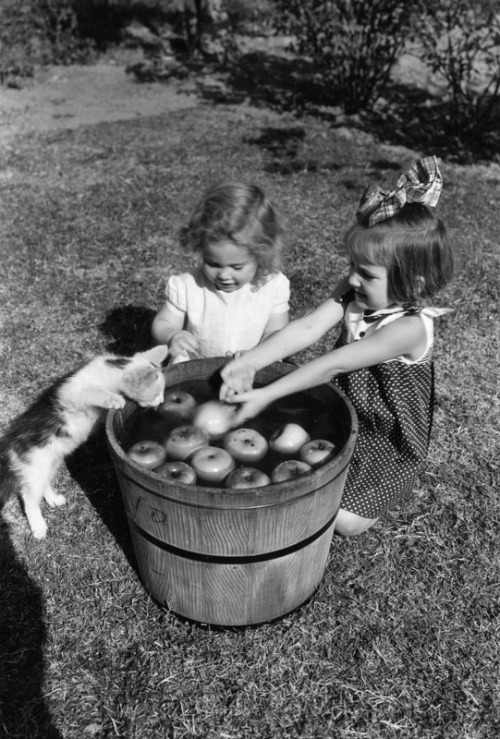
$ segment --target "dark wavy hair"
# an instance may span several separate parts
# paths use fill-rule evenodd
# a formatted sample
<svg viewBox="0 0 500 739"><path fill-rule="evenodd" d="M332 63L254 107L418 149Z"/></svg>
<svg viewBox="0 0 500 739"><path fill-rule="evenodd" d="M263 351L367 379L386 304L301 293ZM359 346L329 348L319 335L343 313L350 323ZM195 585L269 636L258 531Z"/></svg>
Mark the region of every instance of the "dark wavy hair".
<svg viewBox="0 0 500 739"><path fill-rule="evenodd" d="M262 284L269 275L277 271L282 243L283 231L276 212L259 187L255 185L229 181L224 181L213 186L206 191L195 207L188 225L181 230L180 239L182 245L200 254L207 246L227 239L238 246L246 248L255 260L257 267L255 276L252 282L256 287Z"/></svg>
<svg viewBox="0 0 500 739"><path fill-rule="evenodd" d="M440 219L436 217L430 208L420 203L406 203L395 215L384 221L368 226L362 218L345 233L345 244L347 253L361 263L368 263L386 267L388 271L388 290L390 299L397 303L417 303L432 297L450 281L453 275L453 255L445 226Z"/></svg>

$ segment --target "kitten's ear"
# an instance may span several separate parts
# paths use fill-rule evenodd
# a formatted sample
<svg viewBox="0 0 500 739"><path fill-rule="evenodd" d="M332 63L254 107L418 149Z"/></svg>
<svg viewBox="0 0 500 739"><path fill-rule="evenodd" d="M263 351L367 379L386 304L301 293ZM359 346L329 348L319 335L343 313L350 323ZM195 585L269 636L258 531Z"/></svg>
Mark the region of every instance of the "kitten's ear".
<svg viewBox="0 0 500 739"><path fill-rule="evenodd" d="M155 383L158 378L158 374L157 370L150 368L138 368L135 372L131 383L137 387L141 387L143 386L148 387Z"/></svg>
<svg viewBox="0 0 500 739"><path fill-rule="evenodd" d="M140 353L134 356L143 358L150 362L155 366L160 367L162 363L166 358L168 356L169 350L167 345L158 345L149 350Z"/></svg>

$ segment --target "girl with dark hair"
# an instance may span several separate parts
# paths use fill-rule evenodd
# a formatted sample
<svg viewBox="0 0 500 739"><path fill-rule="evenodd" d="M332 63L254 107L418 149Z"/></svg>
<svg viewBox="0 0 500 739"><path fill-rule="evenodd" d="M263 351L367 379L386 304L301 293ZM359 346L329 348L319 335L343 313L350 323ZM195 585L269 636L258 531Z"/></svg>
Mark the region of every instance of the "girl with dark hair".
<svg viewBox="0 0 500 739"><path fill-rule="evenodd" d="M346 234L345 241L350 267L349 274L335 289L331 298L307 315L293 322L264 343L228 364L222 371L223 381L221 398L241 405L234 422L238 424L256 415L270 403L284 396L331 381L345 391L355 407L359 423L359 435L346 482L336 524L336 532L346 536L356 535L370 528L387 508L401 500L411 492L426 456L431 426L433 402L433 320L449 310L433 308L427 302L451 280L453 269L452 253L444 225L432 212L441 192L442 180L435 157L426 157L401 176L394 191L369 190L364 194L356 222ZM329 330L341 322L341 334L333 350L262 388L251 390L255 372L273 362L292 355L314 344Z"/></svg>

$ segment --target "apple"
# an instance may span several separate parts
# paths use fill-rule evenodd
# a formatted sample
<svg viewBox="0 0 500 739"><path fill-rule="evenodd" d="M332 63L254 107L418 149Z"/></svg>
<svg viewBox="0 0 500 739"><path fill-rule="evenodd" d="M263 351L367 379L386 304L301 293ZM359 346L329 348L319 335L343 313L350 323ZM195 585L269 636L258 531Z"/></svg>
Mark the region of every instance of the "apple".
<svg viewBox="0 0 500 739"><path fill-rule="evenodd" d="M267 474L258 468L245 466L234 469L228 476L225 481L226 488L241 489L263 487L271 484L271 480Z"/></svg>
<svg viewBox="0 0 500 739"><path fill-rule="evenodd" d="M310 465L300 460L287 460L277 465L273 470L271 474L272 482L274 483L278 483L297 478L306 474L314 469Z"/></svg>
<svg viewBox="0 0 500 739"><path fill-rule="evenodd" d="M196 474L192 467L184 461L176 460L177 461L165 462L153 471L169 482L176 483L180 482L189 485L196 485Z"/></svg>
<svg viewBox="0 0 500 739"><path fill-rule="evenodd" d="M165 442L165 448L169 460L185 460L196 450L209 444L209 437L207 432L193 425L181 425L172 430Z"/></svg>
<svg viewBox="0 0 500 739"><path fill-rule="evenodd" d="M261 460L266 455L268 448L268 444L264 436L254 429L248 428L239 428L233 430L226 434L223 440L223 446L231 455L235 460L243 464L254 464Z"/></svg>
<svg viewBox="0 0 500 739"><path fill-rule="evenodd" d="M195 451L190 461L190 463L195 472L197 477L207 482L222 482L227 476L236 466L235 460L231 456L225 449L209 445Z"/></svg>
<svg viewBox="0 0 500 739"><path fill-rule="evenodd" d="M215 400L205 402L199 406L194 415L193 422L194 425L204 430L208 433L211 440L217 440L222 438L234 425L234 418L237 412L237 406L233 404L227 404Z"/></svg>
<svg viewBox="0 0 500 739"><path fill-rule="evenodd" d="M197 404L195 398L190 394L184 391L178 390L173 390L165 394L163 402L159 405L158 410L159 412L181 418L187 418L191 416Z"/></svg>
<svg viewBox="0 0 500 739"><path fill-rule="evenodd" d="M131 446L127 453L128 458L138 464L148 469L153 469L161 465L166 459L167 453L163 445L158 442L151 440L143 440L137 442Z"/></svg>
<svg viewBox="0 0 500 739"><path fill-rule="evenodd" d="M311 438L307 431L301 426L295 423L288 423L273 432L269 439L269 447L274 451L284 454L290 455L298 453L301 447Z"/></svg>
<svg viewBox="0 0 500 739"><path fill-rule="evenodd" d="M299 454L302 461L307 463L314 468L323 465L334 456L336 449L335 445L331 441L323 439L314 439L307 442L301 447Z"/></svg>

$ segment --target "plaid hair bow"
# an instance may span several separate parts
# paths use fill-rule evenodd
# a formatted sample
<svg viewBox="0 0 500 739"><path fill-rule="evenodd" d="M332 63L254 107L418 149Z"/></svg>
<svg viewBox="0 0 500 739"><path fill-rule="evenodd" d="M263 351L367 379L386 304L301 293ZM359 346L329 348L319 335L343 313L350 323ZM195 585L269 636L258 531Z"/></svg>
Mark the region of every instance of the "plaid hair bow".
<svg viewBox="0 0 500 739"><path fill-rule="evenodd" d="M369 226L386 220L392 217L407 203L415 202L424 204L431 207L435 207L439 199L443 183L436 157L432 156L423 158L414 163L407 172L403 173L398 179L396 188L391 191L385 191L376 186L368 187L362 196L360 206L356 214L359 221Z"/></svg>

